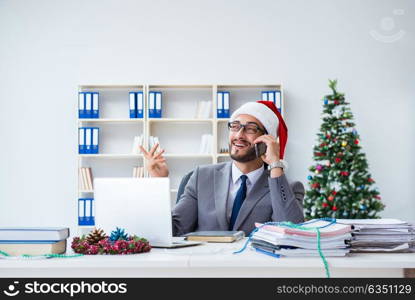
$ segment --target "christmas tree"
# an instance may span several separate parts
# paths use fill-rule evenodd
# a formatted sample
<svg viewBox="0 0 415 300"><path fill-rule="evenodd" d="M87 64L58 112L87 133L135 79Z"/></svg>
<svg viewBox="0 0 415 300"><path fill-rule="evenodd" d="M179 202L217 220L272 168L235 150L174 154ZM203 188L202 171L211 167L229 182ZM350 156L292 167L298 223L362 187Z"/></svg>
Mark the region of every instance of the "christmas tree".
<svg viewBox="0 0 415 300"><path fill-rule="evenodd" d="M345 95L336 91L337 80L329 80L329 86L332 91L331 95L327 95L323 99L324 103L323 120L318 137L318 141L313 150L315 164L308 169L313 173L308 176L310 190L306 191L304 206L305 219L328 217L335 218L378 218L377 213L381 211L385 206L381 201L377 188L373 188L374 182L368 170L368 163L360 145L360 138L353 122L353 116L349 107L349 103L345 101Z"/></svg>

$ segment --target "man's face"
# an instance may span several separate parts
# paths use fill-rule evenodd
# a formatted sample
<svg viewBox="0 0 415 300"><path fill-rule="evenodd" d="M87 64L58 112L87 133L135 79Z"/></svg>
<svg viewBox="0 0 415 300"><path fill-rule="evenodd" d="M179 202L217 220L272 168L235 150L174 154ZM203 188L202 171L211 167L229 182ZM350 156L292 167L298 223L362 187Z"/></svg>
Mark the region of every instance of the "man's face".
<svg viewBox="0 0 415 300"><path fill-rule="evenodd" d="M237 117L234 122L238 122L243 125L251 126L251 128L259 127L262 130L259 130L255 133L249 132L253 130L247 130L242 127L239 131L235 131L229 130L229 141L230 157L234 160L240 162L246 162L251 161L257 159L256 155L253 141L260 136L264 134L265 130L262 124L254 117L246 114L242 114Z"/></svg>

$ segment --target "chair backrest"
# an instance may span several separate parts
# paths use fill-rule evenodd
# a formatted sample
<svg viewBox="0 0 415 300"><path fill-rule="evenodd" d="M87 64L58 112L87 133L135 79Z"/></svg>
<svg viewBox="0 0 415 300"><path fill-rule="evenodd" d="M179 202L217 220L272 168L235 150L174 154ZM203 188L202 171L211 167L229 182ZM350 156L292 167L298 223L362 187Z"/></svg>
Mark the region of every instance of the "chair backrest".
<svg viewBox="0 0 415 300"><path fill-rule="evenodd" d="M291 189L297 191L295 195L301 206L303 207L304 195L305 191L303 183L299 181L295 181L290 184ZM188 182L190 178L193 173L193 171L191 171L185 175L182 179L180 183L177 195L176 204L179 202L180 198L183 193Z"/></svg>

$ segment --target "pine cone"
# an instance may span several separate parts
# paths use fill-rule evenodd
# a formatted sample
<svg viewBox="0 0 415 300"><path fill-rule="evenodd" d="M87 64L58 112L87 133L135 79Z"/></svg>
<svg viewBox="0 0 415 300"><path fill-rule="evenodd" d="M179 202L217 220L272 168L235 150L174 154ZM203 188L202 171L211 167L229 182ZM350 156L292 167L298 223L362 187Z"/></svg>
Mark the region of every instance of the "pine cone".
<svg viewBox="0 0 415 300"><path fill-rule="evenodd" d="M127 240L128 238L128 236L124 229L116 227L116 230L112 231L110 236L110 240L113 242L116 242L118 240Z"/></svg>
<svg viewBox="0 0 415 300"><path fill-rule="evenodd" d="M100 229L94 228L89 234L86 239L89 244L92 245L96 244L100 241L106 238L106 235L102 229Z"/></svg>

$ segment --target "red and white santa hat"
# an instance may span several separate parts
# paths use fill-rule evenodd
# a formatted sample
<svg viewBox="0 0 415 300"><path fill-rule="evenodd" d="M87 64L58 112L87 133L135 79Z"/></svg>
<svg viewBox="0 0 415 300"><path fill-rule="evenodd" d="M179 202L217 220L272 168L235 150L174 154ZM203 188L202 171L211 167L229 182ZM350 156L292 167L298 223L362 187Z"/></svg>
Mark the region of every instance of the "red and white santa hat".
<svg viewBox="0 0 415 300"><path fill-rule="evenodd" d="M288 130L286 125L280 113L274 103L270 101L257 101L255 102L248 102L243 105L233 112L230 118L231 122L235 120L239 115L243 114L247 114L252 116L259 120L265 128L267 130L268 134L276 138L279 138L280 150L280 159L283 159L286 145L288 137Z"/></svg>

